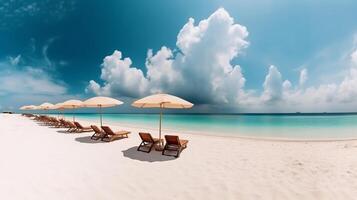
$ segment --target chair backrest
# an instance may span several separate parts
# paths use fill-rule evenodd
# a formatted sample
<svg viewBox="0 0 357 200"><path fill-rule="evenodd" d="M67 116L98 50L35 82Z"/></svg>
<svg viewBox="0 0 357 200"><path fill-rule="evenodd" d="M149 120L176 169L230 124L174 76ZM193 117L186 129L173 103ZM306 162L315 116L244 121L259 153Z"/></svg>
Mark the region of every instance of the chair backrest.
<svg viewBox="0 0 357 200"><path fill-rule="evenodd" d="M101 127L104 131L106 134L111 135L115 135L115 134L111 129L110 127L106 126L101 126Z"/></svg>
<svg viewBox="0 0 357 200"><path fill-rule="evenodd" d="M178 136L174 135L165 135L165 139L167 143L167 144L172 145L180 145L180 141Z"/></svg>
<svg viewBox="0 0 357 200"><path fill-rule="evenodd" d="M73 123L75 124L77 128L82 129L83 129L83 127L80 123L76 122Z"/></svg>
<svg viewBox="0 0 357 200"><path fill-rule="evenodd" d="M102 131L95 125L91 125L91 127L94 131L96 133L102 133Z"/></svg>
<svg viewBox="0 0 357 200"><path fill-rule="evenodd" d="M150 133L139 132L139 135L142 140L142 141L147 142L153 143L154 141L154 140L151 135Z"/></svg>
<svg viewBox="0 0 357 200"><path fill-rule="evenodd" d="M74 123L70 121L66 121L68 125L72 128L77 128L75 124Z"/></svg>

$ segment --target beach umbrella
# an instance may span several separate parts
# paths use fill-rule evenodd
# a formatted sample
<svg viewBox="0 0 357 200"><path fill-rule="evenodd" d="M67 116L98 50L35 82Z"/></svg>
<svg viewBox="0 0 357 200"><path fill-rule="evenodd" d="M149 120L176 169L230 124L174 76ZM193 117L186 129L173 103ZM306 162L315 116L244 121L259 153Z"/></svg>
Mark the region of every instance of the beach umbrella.
<svg viewBox="0 0 357 200"><path fill-rule="evenodd" d="M48 110L55 105L52 104L47 102L45 103L44 103L38 106L38 109L44 110Z"/></svg>
<svg viewBox="0 0 357 200"><path fill-rule="evenodd" d="M28 105L20 107L20 110L35 110L36 108L36 106L34 105Z"/></svg>
<svg viewBox="0 0 357 200"><path fill-rule="evenodd" d="M100 123L102 127L102 108L117 106L122 104L124 103L118 100L113 98L107 97L97 96L99 97L94 97L86 100L86 101L83 102L83 105L84 107L99 108L100 116Z"/></svg>
<svg viewBox="0 0 357 200"><path fill-rule="evenodd" d="M63 109L62 104L63 103L58 103L49 108L49 110L58 110L62 111L62 116L63 114L64 107ZM60 118L60 112L59 112L57 117Z"/></svg>
<svg viewBox="0 0 357 200"><path fill-rule="evenodd" d="M190 108L194 105L193 104L187 101L176 96L171 95L167 94L154 94L156 95L151 95L138 100L132 103L132 106L140 108L160 108L160 112L159 131L159 138L161 142L161 135L162 117L162 113L163 109L169 108L178 109L185 109ZM160 141L160 148L162 144Z"/></svg>
<svg viewBox="0 0 357 200"><path fill-rule="evenodd" d="M48 110L55 105L52 104L47 102L44 103L36 107L38 111L39 110Z"/></svg>
<svg viewBox="0 0 357 200"><path fill-rule="evenodd" d="M28 105L20 107L20 110L35 110L36 108L36 106L34 105Z"/></svg>
<svg viewBox="0 0 357 200"><path fill-rule="evenodd" d="M83 107L83 102L79 100L69 100L67 101L66 101L60 104L60 108L65 109L74 109ZM73 121L75 121L75 116L73 112Z"/></svg>

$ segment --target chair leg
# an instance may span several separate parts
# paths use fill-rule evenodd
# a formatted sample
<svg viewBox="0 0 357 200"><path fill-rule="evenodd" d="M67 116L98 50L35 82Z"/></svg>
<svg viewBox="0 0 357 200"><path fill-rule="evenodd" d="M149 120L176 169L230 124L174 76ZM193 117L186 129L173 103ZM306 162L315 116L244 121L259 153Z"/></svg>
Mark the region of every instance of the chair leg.
<svg viewBox="0 0 357 200"><path fill-rule="evenodd" d="M162 151L162 155L165 155L165 153L164 153L166 149L167 146L165 145Z"/></svg>
<svg viewBox="0 0 357 200"><path fill-rule="evenodd" d="M111 139L106 135L104 135L101 139L101 141L106 142L110 142L105 140L106 138Z"/></svg>
<svg viewBox="0 0 357 200"><path fill-rule="evenodd" d="M148 151L142 150L141 148L145 146L145 142L143 140L138 147L137 150L138 151L145 152L146 153L150 153L153 146L153 144L151 144Z"/></svg>
<svg viewBox="0 0 357 200"><path fill-rule="evenodd" d="M181 146L177 151L177 153L175 157L178 158L179 157L182 150Z"/></svg>
<svg viewBox="0 0 357 200"><path fill-rule="evenodd" d="M165 144L163 151L162 150L162 155L171 156L178 158L179 157L181 152L182 152L183 148L181 147L180 147L176 150L167 149L166 145ZM165 154L165 150L176 151L176 155L169 155Z"/></svg>
<svg viewBox="0 0 357 200"><path fill-rule="evenodd" d="M95 132L91 137L92 140L96 140L100 139L100 137L95 135L97 134Z"/></svg>
<svg viewBox="0 0 357 200"><path fill-rule="evenodd" d="M154 145L155 144L151 144L148 152L146 153L150 153L152 149L152 148Z"/></svg>
<svg viewBox="0 0 357 200"><path fill-rule="evenodd" d="M142 145L144 142L141 142L138 147L137 150L138 151L142 151L140 149Z"/></svg>

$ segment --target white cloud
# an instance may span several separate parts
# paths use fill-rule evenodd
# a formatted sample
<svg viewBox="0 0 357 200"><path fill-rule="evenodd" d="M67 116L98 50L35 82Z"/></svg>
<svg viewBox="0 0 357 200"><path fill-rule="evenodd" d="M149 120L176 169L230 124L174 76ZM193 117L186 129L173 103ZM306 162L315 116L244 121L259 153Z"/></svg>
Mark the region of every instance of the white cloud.
<svg viewBox="0 0 357 200"><path fill-rule="evenodd" d="M306 82L308 78L308 72L306 68L305 68L300 71L299 84L300 87L304 86L304 85Z"/></svg>
<svg viewBox="0 0 357 200"><path fill-rule="evenodd" d="M281 100L281 99L283 95L283 82L281 73L280 73L276 67L272 65L271 67L270 65L269 71L265 79L263 86L264 90L261 99L265 102L275 102ZM285 83L285 87L287 87L288 83Z"/></svg>
<svg viewBox="0 0 357 200"><path fill-rule="evenodd" d="M146 61L147 73L147 78L150 83L150 92L158 92L172 90L174 86L178 84L182 84L183 80L181 73L174 68L173 64L174 60L172 51L168 47L163 46L154 56L152 50L149 50Z"/></svg>
<svg viewBox="0 0 357 200"><path fill-rule="evenodd" d="M304 69L300 72L299 87L292 87L291 82L287 80L282 83L282 78L281 74L276 67L272 66L270 67L269 72L264 83L264 89L261 100L254 102L258 105L266 105L274 103L275 105L279 105L279 108L275 108L275 110L280 109L286 111L303 111L307 112L318 111L336 111L336 109L340 111L354 111L357 107L357 64L354 63L353 52L350 61L352 64L348 74L346 74L344 79L339 83L332 83L322 84L305 88L300 86L304 85L307 79L307 70Z"/></svg>
<svg viewBox="0 0 357 200"><path fill-rule="evenodd" d="M357 66L357 48L351 55L351 59L354 65Z"/></svg>
<svg viewBox="0 0 357 200"><path fill-rule="evenodd" d="M101 73L101 79L105 81L105 85L101 88L94 80L90 81L90 85L87 87L87 91L91 91L101 95L111 95L120 94L120 96L135 97L139 96L144 93L147 89L148 80L144 76L142 71L136 68L131 66L132 62L130 58L122 58L122 53L119 51L115 51L112 55L105 57L103 61Z"/></svg>
<svg viewBox="0 0 357 200"><path fill-rule="evenodd" d="M0 93L8 95L15 94L33 94L54 95L58 95L66 93L66 88L63 84L55 82L46 72L41 69L28 66L24 67L17 67L21 56L16 57L17 61L14 61L14 59L10 59L9 61L4 61L0 63L1 68L0 71L0 83L1 81L0 89Z"/></svg>
<svg viewBox="0 0 357 200"><path fill-rule="evenodd" d="M245 83L240 67L231 65L232 59L238 56L242 50L248 46L246 39L248 32L244 26L235 23L226 10L219 9L206 19L201 21L196 26L194 19L190 18L180 31L177 37L177 41L178 53L174 54L169 48L163 47L155 54L149 49L146 63L147 75L145 76L141 70L131 66L130 58L121 59L121 53L117 51L109 57L115 57L108 62L108 56L103 62L101 78L105 83L100 87L96 82L91 81L86 91L91 91L98 94L104 93L108 95L138 97L142 95L159 91L167 92L182 96L196 103L227 103L238 102L239 96L244 95L242 89Z"/></svg>
<svg viewBox="0 0 357 200"><path fill-rule="evenodd" d="M19 55L15 57L11 57L10 55L9 60L10 64L14 66L18 65L20 61L21 57L21 55Z"/></svg>

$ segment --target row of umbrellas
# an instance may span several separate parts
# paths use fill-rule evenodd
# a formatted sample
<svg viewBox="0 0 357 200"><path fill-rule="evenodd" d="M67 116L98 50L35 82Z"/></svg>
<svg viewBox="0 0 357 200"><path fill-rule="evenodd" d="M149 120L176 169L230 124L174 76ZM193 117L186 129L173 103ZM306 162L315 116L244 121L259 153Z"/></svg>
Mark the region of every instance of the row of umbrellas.
<svg viewBox="0 0 357 200"><path fill-rule="evenodd" d="M98 96L100 97L94 97L82 102L83 101L77 100L70 100L60 103L54 104L56 105L47 102L42 104L38 106L32 105L23 106L19 109L24 110L56 110L73 109L85 107L94 108L99 108L100 112L100 123L102 126L102 111L101 109L105 107L111 107L123 104L124 103L116 99L108 97L104 97ZM73 114L73 116L73 122L75 119Z"/></svg>
<svg viewBox="0 0 357 200"><path fill-rule="evenodd" d="M76 100L70 100L60 103L54 105L50 103L44 103L38 106L32 105L27 105L20 108L22 110L55 110L74 109L84 107L99 108L100 118L100 123L102 127L102 108L117 106L123 104L123 102L114 98L98 96L99 97L94 97L84 101ZM142 108L160 108L159 134L159 139L161 139L161 135L162 113L163 109L169 108L178 109L183 109L192 108L193 104L185 100L175 96L167 94L154 94L156 95L151 95L138 100L133 102L131 105L135 107ZM73 116L73 120L75 120L74 115Z"/></svg>

